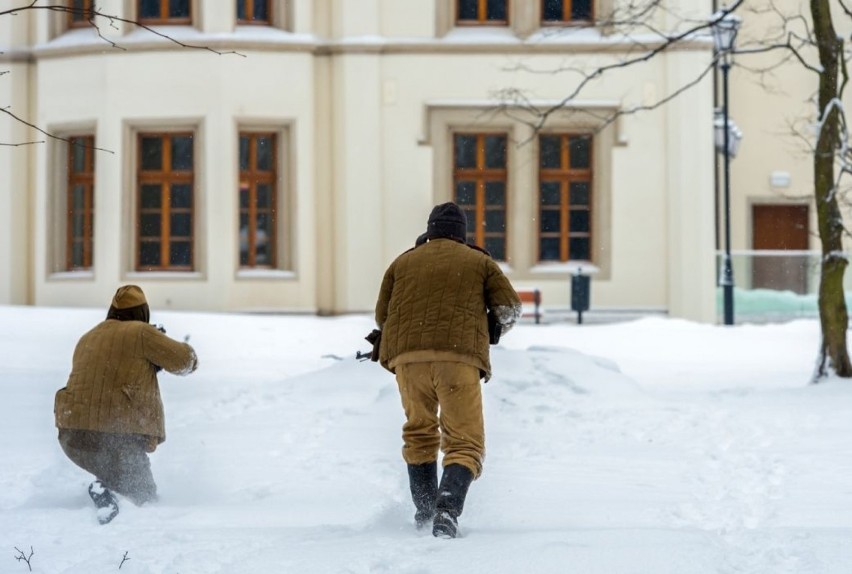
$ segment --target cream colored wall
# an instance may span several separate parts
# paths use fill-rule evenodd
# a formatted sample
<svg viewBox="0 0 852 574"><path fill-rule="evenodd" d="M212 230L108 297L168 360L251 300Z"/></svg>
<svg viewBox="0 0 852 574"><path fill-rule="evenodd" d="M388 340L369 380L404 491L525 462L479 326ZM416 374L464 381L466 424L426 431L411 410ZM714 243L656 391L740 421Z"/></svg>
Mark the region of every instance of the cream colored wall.
<svg viewBox="0 0 852 574"><path fill-rule="evenodd" d="M26 144L18 146L0 145L0 303L23 304L31 302L29 279L30 244L28 240L30 231L29 221L30 169L31 159L37 146L44 147L44 143L28 145L24 142L43 141L44 137L34 132L5 114L0 117L0 144ZM23 119L29 119L29 103L27 94L30 72L30 64L4 61L0 60L0 70L9 72L0 77L0 105Z"/></svg>
<svg viewBox="0 0 852 574"><path fill-rule="evenodd" d="M375 36L379 33L379 28L381 19L380 12L380 0L359 0L355 2L344 0L327 0L331 6L331 36L337 39L350 37Z"/></svg>
<svg viewBox="0 0 852 574"><path fill-rule="evenodd" d="M668 207L667 218L668 267L666 273L668 280L668 310L670 315L705 322L714 322L716 318L716 278L714 252L714 220L708 215L713 213L713 128L710 119L712 115L712 96L709 78L702 83L703 89L692 89L687 97L678 97L666 105L666 140L665 157L667 176ZM710 60L710 54L695 52L679 52L669 56L666 69L667 88L670 93L693 80L697 70L706 67Z"/></svg>
<svg viewBox="0 0 852 574"><path fill-rule="evenodd" d="M634 115L624 118L623 132L627 141L626 145L615 149L613 154L612 175L613 179L612 222L613 250L612 279L604 284L592 277L592 303L593 307L649 308L663 310L667 308L667 260L668 256L667 230L664 214L668 213L665 157L659 151L666 143L664 118L660 113Z"/></svg>
<svg viewBox="0 0 852 574"><path fill-rule="evenodd" d="M328 161L321 158L332 153L334 140L333 123L336 112L333 104L333 72L332 59L328 57L314 58L314 71L316 95L315 105L317 110L311 123L305 128L312 130L315 140L315 149L319 151L313 166L315 179L314 197L317 209L314 219L314 235L317 247L314 258L317 272L317 308L321 314L332 314L336 308L338 278L336 270L338 256L337 249L338 238L334 223L336 216L334 209L327 214L321 206L333 206L335 199L334 189L337 181Z"/></svg>
<svg viewBox="0 0 852 574"><path fill-rule="evenodd" d="M435 37L435 2L401 2L397 0L381 0L381 35L389 37L418 38L426 39Z"/></svg>
<svg viewBox="0 0 852 574"><path fill-rule="evenodd" d="M713 202L711 124L696 129L694 124L712 115L709 86L682 96L676 108L627 116L600 138L624 138L627 144L610 147L611 157L600 160L603 170L596 178L610 178L611 197L603 209L611 209L609 229L598 231L610 234L610 275L592 281L592 300L594 308L673 309L680 316L712 321L714 317L713 224L711 215ZM564 76L537 76L506 72L507 57L488 55L409 55L385 57L382 61L381 87L384 213L379 227L385 231L384 265L413 244L433 204L450 199L451 181L433 184L436 138L450 138L448 133L428 133L428 141L416 147L414 143L426 137L428 106L441 101L493 103L491 90L509 86L532 89L538 99L557 100L565 95L566 83ZM536 222L516 216L520 211L534 215L534 206L516 201L535 197L536 171L521 165L511 165L509 169L525 169L532 177L517 182L512 194L509 276L519 285L535 285L543 290L545 301L556 307L570 304L570 270L559 273L529 270L534 263ZM624 96L621 101L625 108L643 103L649 85L660 94L688 76L710 54L703 52L688 52L643 68L634 68L612 75L604 82L591 85L581 98L585 102L609 101L614 93ZM470 126L509 128L519 142L532 134L505 117L490 121L481 109L470 112ZM353 289L351 296L356 308L370 309L381 275L374 273L365 292ZM560 56L539 56L535 64L542 69L555 68L563 61ZM368 139L350 152L372 156L379 140ZM510 155L529 153L520 148L509 150ZM674 155L674 160L659 152L661 148ZM682 117L696 117L696 122L682 121ZM704 257L696 257L696 249L703 249ZM468 80L475 69L477 82Z"/></svg>
<svg viewBox="0 0 852 574"><path fill-rule="evenodd" d="M816 231L816 216L812 201L813 191L812 155L802 138L793 132L798 129L804 129L807 137L813 137L808 123L799 123L796 129L791 124L799 118L813 117L816 106L802 104L810 87L816 88L815 76L795 69L787 69L777 75L784 78L785 93L773 92L756 83L754 75L737 69L731 75L730 115L743 132L738 155L731 160L731 226L732 250L752 249L752 219L751 206L756 203L807 203L811 205L811 230ZM785 172L790 175L790 187L772 187L769 176L776 171ZM817 248L818 240L815 236L811 241L812 248Z"/></svg>
<svg viewBox="0 0 852 574"><path fill-rule="evenodd" d="M344 55L336 58L332 65L332 92L347 96L335 98L332 111L333 157L329 167L334 171L332 195L335 242L335 311L367 310L375 306L376 280L383 272L381 259L377 257L386 238L386 232L379 223L384 208L382 202L382 153L380 103L380 63L377 55Z"/></svg>
<svg viewBox="0 0 852 574"><path fill-rule="evenodd" d="M29 218L30 166L34 149L45 144L34 144L17 146L6 145L0 146L0 304L26 304L32 301L29 285L30 235ZM23 12L15 16L0 17L0 106L24 120L30 120L30 102L28 97L31 69L26 51L33 28L33 18ZM45 140L44 136L33 131L6 114L0 114L0 144L16 144Z"/></svg>
<svg viewBox="0 0 852 574"><path fill-rule="evenodd" d="M811 250L820 250L813 196L813 157L810 146L814 143L814 124L817 112L815 102L811 101L818 88L818 76L792 59L781 67L776 66L781 53L763 55L737 55L737 65L730 73L730 114L744 134L738 155L731 161L731 218L732 250L752 249L752 205L766 203L785 203L806 204L810 206ZM745 48L765 41L766 31L777 27L779 19L773 12L742 11L743 26L736 44ZM847 38L852 31L852 22L833 5L836 30L840 36ZM796 0L777 0L775 6L783 14L798 14L803 8ZM790 187L772 187L769 177L775 170L790 174ZM819 65L816 53L804 51L809 63ZM847 88L844 104L847 111L852 105L852 93ZM754 70L773 68L764 75ZM753 7L758 9L766 5L764 0ZM808 8L804 9L808 23L810 19ZM846 210L847 225L852 213Z"/></svg>
<svg viewBox="0 0 852 574"><path fill-rule="evenodd" d="M95 129L98 145L115 153L98 152L96 168L96 250L93 274L55 274L52 195L62 189L54 168L64 151L60 143L33 151L32 277L36 304L105 306L118 284L133 281L143 286L155 308L240 310L261 309L340 312L372 310L383 270L396 255L414 243L433 203L449 199L450 182L435 181L437 165L446 161L449 132L430 132L430 114L450 102L482 107L493 103L493 89L519 87L540 101L557 101L566 95L566 76L506 72L511 63L534 58L537 68L555 68L565 63L566 46L530 50L512 41L503 55L500 40L484 47L465 39L482 31L454 31L451 38L432 38L443 6L429 2L404 8L390 0L295 0L288 26L296 35L272 30L266 40L237 35L233 41L247 58L165 47L132 32L133 45L127 53L99 45L66 45L69 36L52 37L49 21L39 23L32 97L38 123L60 133ZM678 316L713 321L712 192L709 86L685 93L674 106L624 117L598 136L595 178L608 191L595 208L603 212L602 273L593 280L592 307L666 309ZM196 274L132 272L135 130L193 126L196 130ZM237 271L236 143L240 126L278 128L288 135L287 174L294 224L292 273L245 274ZM535 205L520 202L535 193L535 168L529 146L509 150L523 165L513 164L512 242L508 272L517 283L542 287L547 305L568 306L571 268L545 273L535 269ZM591 84L580 98L585 105L630 108L675 86L710 54L699 46L687 52L656 58L649 64L619 71ZM234 26L212 0L197 0L205 14L197 23L194 42L228 46L223 37ZM594 55L594 34L576 52L590 67L617 60L619 53ZM532 132L505 116L490 122L524 141ZM332 43L316 45L312 34L332 38ZM403 39L374 41L378 33Z"/></svg>
<svg viewBox="0 0 852 574"><path fill-rule="evenodd" d="M316 309L315 271L313 133L308 127L316 114L312 89L313 67L309 55L247 52L245 57L215 56L205 52L120 52L73 58L47 58L38 63L38 123L58 132L71 132L87 125L97 127L97 145L115 153L99 152L96 162L96 249L94 274L87 276L51 273L50 250L51 222L47 216L50 195L57 192L58 183L46 179L55 158L43 151L36 154L38 218L35 223L35 251L36 301L46 305L98 305L108 300L118 283L135 282L144 287L153 305L184 309ZM134 129L151 130L176 127L196 128L196 247L195 274L133 273L132 217L134 192ZM294 214L283 214L294 225L292 272L239 273L237 261L237 139L239 126L284 129L290 138L285 166L291 169L281 182L290 189Z"/></svg>
<svg viewBox="0 0 852 574"><path fill-rule="evenodd" d="M4 57L9 57L11 52L18 48L25 48L29 46L33 35L35 23L35 18L32 12L22 12L11 15L6 15L0 18L0 45L3 49Z"/></svg>

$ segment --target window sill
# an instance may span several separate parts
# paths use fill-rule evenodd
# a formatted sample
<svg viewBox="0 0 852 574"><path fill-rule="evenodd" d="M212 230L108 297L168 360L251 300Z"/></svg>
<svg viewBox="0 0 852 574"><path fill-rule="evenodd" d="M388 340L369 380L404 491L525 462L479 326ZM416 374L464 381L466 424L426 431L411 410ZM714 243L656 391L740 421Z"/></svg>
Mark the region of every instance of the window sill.
<svg viewBox="0 0 852 574"><path fill-rule="evenodd" d="M490 42L517 43L519 40L512 28L505 24L499 25L454 25L442 39L446 42L479 42L486 41Z"/></svg>
<svg viewBox="0 0 852 574"><path fill-rule="evenodd" d="M93 271L89 270L81 270L79 271L69 271L55 272L48 275L48 280L55 281L78 281L93 280L95 276Z"/></svg>
<svg viewBox="0 0 852 574"><path fill-rule="evenodd" d="M527 41L534 42L548 42L556 44L570 44L580 42L595 41L599 41L603 39L600 28L594 23L586 21L574 21L557 24L543 24L535 31L527 37Z"/></svg>
<svg viewBox="0 0 852 574"><path fill-rule="evenodd" d="M549 263L541 262L531 267L530 272L536 274L560 274L573 275L579 273L585 275L594 275L600 271L600 268L588 262L559 262Z"/></svg>
<svg viewBox="0 0 852 574"><path fill-rule="evenodd" d="M234 31L234 35L239 36L253 37L259 39L265 38L268 39L285 39L292 38L295 34L282 29L271 23L259 23L237 22Z"/></svg>
<svg viewBox="0 0 852 574"><path fill-rule="evenodd" d="M292 271L273 269L239 269L236 274L236 278L240 280L290 280L296 278L296 273Z"/></svg>
<svg viewBox="0 0 852 574"><path fill-rule="evenodd" d="M204 275L200 272L194 271L130 271L125 274L125 279L136 279L149 281L152 280L200 280L204 279Z"/></svg>

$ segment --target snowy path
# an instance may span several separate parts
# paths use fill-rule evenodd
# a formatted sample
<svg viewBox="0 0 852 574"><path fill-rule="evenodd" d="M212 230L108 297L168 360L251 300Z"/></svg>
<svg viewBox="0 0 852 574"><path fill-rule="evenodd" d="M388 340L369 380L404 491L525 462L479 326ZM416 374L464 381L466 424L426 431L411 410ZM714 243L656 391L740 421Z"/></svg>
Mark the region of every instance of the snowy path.
<svg viewBox="0 0 852 574"><path fill-rule="evenodd" d="M83 574L116 571L125 551L130 558L120 572L155 574L310 573L507 573L838 574L850 572L852 518L852 386L841 383L806 387L814 324L723 329L657 319L612 326L519 326L493 354L495 377L484 388L488 449L484 476L472 486L461 522L463 538L448 542L414 530L399 437L402 414L393 378L375 365L350 359L370 327L368 318L256 317L171 313L156 317L177 338L189 332L201 358L201 371L189 378L162 377L169 439L151 458L162 501L141 510L125 503L115 523L100 528L84 489L90 478L64 458L56 443L52 417L53 392L64 383L75 339L101 316L100 311L0 308L2 323L26 326L13 334L0 332L0 379L5 399L0 406L0 573L26 572L12 549L34 547L33 572Z"/></svg>

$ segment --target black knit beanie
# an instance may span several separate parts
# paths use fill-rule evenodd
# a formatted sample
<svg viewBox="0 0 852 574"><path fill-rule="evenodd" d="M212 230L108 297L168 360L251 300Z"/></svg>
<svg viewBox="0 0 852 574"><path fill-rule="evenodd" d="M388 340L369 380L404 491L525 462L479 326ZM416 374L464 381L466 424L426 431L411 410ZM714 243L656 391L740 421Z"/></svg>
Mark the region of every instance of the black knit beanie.
<svg viewBox="0 0 852 574"><path fill-rule="evenodd" d="M429 239L442 238L451 238L465 243L467 228L467 220L464 212L454 203L450 202L435 206L432 211L428 219L426 235Z"/></svg>

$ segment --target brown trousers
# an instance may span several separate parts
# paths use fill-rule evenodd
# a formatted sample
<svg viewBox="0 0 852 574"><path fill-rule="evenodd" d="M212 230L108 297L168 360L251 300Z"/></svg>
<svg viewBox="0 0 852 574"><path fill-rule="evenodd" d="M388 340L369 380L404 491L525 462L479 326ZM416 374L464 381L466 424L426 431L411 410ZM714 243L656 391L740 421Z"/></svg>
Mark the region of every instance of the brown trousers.
<svg viewBox="0 0 852 574"><path fill-rule="evenodd" d="M403 457L407 464L421 464L436 461L439 449L444 453L443 465L460 464L470 469L475 478L481 474L485 453L485 443L480 376L478 368L463 363L436 361L437 362L404 363L396 367L396 374L403 406L407 420L403 427Z"/></svg>
<svg viewBox="0 0 852 574"><path fill-rule="evenodd" d="M106 433L82 430L60 429L58 438L61 447L70 460L96 477L108 489L125 496L137 505L157 500L156 486L150 467L150 463L146 450L148 438L141 435Z"/></svg>

